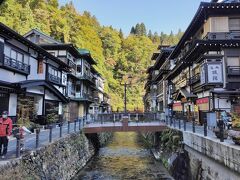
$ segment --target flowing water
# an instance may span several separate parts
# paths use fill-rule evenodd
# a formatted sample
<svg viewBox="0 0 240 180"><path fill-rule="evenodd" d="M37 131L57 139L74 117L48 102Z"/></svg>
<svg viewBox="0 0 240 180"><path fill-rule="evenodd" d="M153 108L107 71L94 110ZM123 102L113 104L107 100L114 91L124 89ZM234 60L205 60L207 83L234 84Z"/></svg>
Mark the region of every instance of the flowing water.
<svg viewBox="0 0 240 180"><path fill-rule="evenodd" d="M157 161L152 157L151 152L139 143L138 139L138 135L135 133L115 133L113 138L111 142L105 147L100 149L99 153L90 161L87 165L74 179L89 180L123 180L132 179L137 180L168 179L172 179L171 177L161 163Z"/></svg>

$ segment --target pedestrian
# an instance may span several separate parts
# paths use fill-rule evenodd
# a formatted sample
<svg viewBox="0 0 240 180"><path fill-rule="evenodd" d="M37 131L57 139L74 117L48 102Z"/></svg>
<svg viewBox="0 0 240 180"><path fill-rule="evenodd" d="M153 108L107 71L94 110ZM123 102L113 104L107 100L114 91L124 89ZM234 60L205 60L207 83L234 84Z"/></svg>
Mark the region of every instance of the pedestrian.
<svg viewBox="0 0 240 180"><path fill-rule="evenodd" d="M9 136L11 135L12 131L12 122L11 118L8 117L8 113L9 112L5 111L2 113L2 117L0 119L0 155L2 159L4 159L6 154L7 154L7 150L8 146Z"/></svg>

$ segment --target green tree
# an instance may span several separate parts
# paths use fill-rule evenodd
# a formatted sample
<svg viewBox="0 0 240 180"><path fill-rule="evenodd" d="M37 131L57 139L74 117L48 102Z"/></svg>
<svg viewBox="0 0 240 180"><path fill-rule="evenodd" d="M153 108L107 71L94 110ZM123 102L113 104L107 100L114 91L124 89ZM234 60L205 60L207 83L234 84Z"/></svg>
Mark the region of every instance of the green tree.
<svg viewBox="0 0 240 180"><path fill-rule="evenodd" d="M136 33L135 28L136 27L132 27L130 33L131 34L135 34Z"/></svg>
<svg viewBox="0 0 240 180"><path fill-rule="evenodd" d="M141 35L141 28L139 23L137 23L135 27L135 35Z"/></svg>
<svg viewBox="0 0 240 180"><path fill-rule="evenodd" d="M172 33L169 35L163 33L159 36L155 31L154 35L150 29L146 37L146 27L144 23L139 24L139 23L132 27L129 35L124 37L121 29L118 31L111 26L107 27L102 26L98 21L97 18L86 11L82 12L78 12L71 1L60 8L57 0L23 0L19 1L13 0L5 0L0 6L0 21L21 34L25 33L33 28L36 28L53 37L56 39L66 43L73 43L78 47L90 50L93 57L98 63L95 68L100 72L105 80L105 91L110 95L112 103L113 110L123 110L123 98L124 94L121 77L125 77L130 74L134 77L132 80L132 86L128 88L127 94L128 98L128 109L132 110L137 108L142 109L143 107L142 98L144 90L144 84L146 77L146 69L150 64L150 58L153 52L159 44L176 44L183 34L180 29L177 34Z"/></svg>
<svg viewBox="0 0 240 180"><path fill-rule="evenodd" d="M147 31L146 28L145 24L143 23L141 23L140 26L140 35L145 36L146 36Z"/></svg>
<svg viewBox="0 0 240 180"><path fill-rule="evenodd" d="M119 31L119 36L121 40L122 38L123 40L124 36L121 28Z"/></svg>
<svg viewBox="0 0 240 180"><path fill-rule="evenodd" d="M151 30L149 30L148 34L148 38L152 40L153 39L153 35Z"/></svg>

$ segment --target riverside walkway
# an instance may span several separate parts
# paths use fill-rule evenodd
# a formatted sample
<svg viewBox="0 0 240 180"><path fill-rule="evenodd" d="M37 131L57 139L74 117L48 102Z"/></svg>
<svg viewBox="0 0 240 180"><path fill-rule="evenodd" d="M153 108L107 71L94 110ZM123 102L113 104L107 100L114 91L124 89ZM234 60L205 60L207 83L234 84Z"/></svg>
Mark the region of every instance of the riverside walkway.
<svg viewBox="0 0 240 180"><path fill-rule="evenodd" d="M61 124L55 124L50 127L51 128L45 129L44 126L41 128L39 133L37 135L36 131L33 133L24 135L24 148L22 152L20 152L20 150L18 146L18 141L16 137L10 136L8 147L8 152L4 159L0 159L0 165L2 165L8 162L12 159L17 158L25 154L26 153L30 152L42 147L46 146L51 143L63 138L69 134L78 132L82 129L84 125L84 121L81 120L83 119L80 119L74 122L68 122Z"/></svg>

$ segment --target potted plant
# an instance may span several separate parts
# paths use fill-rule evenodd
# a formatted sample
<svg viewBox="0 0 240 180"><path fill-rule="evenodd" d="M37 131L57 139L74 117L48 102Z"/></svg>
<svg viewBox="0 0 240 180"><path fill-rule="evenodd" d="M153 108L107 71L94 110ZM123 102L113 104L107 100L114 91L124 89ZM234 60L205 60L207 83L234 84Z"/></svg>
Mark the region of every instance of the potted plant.
<svg viewBox="0 0 240 180"><path fill-rule="evenodd" d="M232 116L232 128L229 132L228 134L232 139L234 143L240 145L240 114L238 113L233 113Z"/></svg>

